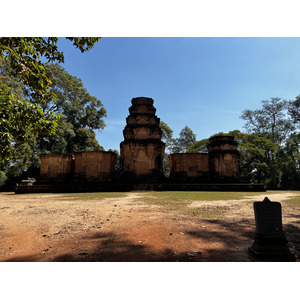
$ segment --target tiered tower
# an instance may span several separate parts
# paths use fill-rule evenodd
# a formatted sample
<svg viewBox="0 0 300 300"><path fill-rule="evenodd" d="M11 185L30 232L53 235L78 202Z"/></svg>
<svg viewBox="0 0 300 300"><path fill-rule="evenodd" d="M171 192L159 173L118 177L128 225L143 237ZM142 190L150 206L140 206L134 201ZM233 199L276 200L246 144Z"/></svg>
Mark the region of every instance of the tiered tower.
<svg viewBox="0 0 300 300"><path fill-rule="evenodd" d="M156 110L153 104L153 98L139 97L131 100L132 105L129 109L130 114L126 119L126 126L123 131L124 141L120 143L121 156L123 163L123 173L126 179L135 179L141 181L154 182L158 180L162 174L162 164L164 155L165 145L161 140L162 132L159 126L161 120L155 115Z"/></svg>

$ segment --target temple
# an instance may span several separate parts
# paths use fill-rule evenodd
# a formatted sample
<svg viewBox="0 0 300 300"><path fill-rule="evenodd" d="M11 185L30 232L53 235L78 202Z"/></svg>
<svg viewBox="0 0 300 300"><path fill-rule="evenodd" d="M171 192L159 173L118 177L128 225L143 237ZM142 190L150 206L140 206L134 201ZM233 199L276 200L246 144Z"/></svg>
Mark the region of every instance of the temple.
<svg viewBox="0 0 300 300"><path fill-rule="evenodd" d="M206 183L204 182L223 183L235 183L240 182L239 164L240 158L240 154L237 149L238 143L234 140L233 136L216 136L209 139L208 153L177 153L169 155L170 171L170 179L177 182L199 182Z"/></svg>
<svg viewBox="0 0 300 300"><path fill-rule="evenodd" d="M120 151L123 164L123 173L124 177L133 181L141 182L145 181L150 182L156 182L162 178L162 164L164 155L165 145L161 140L162 132L159 125L161 120L155 115L156 110L153 105L153 99L149 98L141 97L132 99L132 105L129 109L130 114L126 120L127 124L123 132L124 140L120 145Z"/></svg>
<svg viewBox="0 0 300 300"><path fill-rule="evenodd" d="M208 146L207 153L176 153L169 155L170 174L168 178L163 175L163 161L165 153L165 144L161 141L162 133L159 125L161 120L156 116L153 98L139 97L131 100L131 105L129 109L129 115L126 119L126 125L123 131L124 139L120 144L120 150L122 165L122 173L117 176L115 170L116 154L110 151L79 152L68 155L60 154L44 154L40 156L41 161L40 176L34 183L25 180L16 186L16 193L49 192L74 192L107 191L154 190L189 190L198 191L205 190L228 191L265 191L264 186L259 184L250 184L241 181L239 172L240 156L238 145L233 136L226 135L210 137Z"/></svg>

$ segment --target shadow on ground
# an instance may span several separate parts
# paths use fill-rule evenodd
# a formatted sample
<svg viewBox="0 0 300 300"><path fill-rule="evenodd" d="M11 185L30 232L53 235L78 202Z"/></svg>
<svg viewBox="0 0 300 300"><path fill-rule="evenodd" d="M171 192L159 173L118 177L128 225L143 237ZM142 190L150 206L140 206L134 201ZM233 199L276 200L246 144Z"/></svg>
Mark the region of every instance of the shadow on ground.
<svg viewBox="0 0 300 300"><path fill-rule="evenodd" d="M176 238L185 238L187 243L200 246L196 250L182 251L176 251L174 246L177 239L170 238L169 242L164 244L161 251L154 251L150 243L144 243L140 241L133 242L125 233L121 234L113 232L98 232L90 234L82 235L57 241L52 247L32 256L20 256L5 261L34 262L40 261L61 262L235 262L258 261L249 255L248 248L252 244L253 240L255 227L249 219L245 219L238 222L228 222L216 220L205 220L206 227L215 229L200 228L201 226L194 226L184 232L184 236ZM300 244L300 228L290 224L283 227L288 239L292 244L293 249L299 257ZM206 248L200 245L212 245Z"/></svg>
<svg viewBox="0 0 300 300"><path fill-rule="evenodd" d="M205 224L210 223L223 229L211 231L194 226L190 229L186 230L182 236L176 233L166 242L162 246L160 251L154 251L151 244L159 243L159 241L151 241L151 243L145 243L138 241L133 242L126 234L117 234L114 232L101 232L85 235L78 236L58 241L52 248L35 255L29 256L19 256L6 261L21 261L25 262L44 261L69 262L164 262L176 262L227 261L249 261L247 250L252 241L253 231L249 230L249 226L245 225L246 220L233 224L225 222L207 220ZM174 250L176 243L179 239L182 244L183 238L187 246L186 249L192 249L194 250L182 251ZM206 248L202 249L201 246L207 243L217 246L216 248L208 249ZM194 247L188 247L190 242Z"/></svg>

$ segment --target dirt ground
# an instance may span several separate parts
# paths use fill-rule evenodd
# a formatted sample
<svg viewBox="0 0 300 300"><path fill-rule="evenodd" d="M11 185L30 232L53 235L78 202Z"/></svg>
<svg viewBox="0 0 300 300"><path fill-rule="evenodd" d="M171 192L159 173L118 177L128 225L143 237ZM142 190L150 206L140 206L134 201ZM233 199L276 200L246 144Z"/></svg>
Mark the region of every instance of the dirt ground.
<svg viewBox="0 0 300 300"><path fill-rule="evenodd" d="M218 208L223 214L222 220L197 216L190 216L166 209L162 206L143 203L144 192L129 192L122 197L108 198L97 200L74 200L62 194L32 194L16 195L12 193L0 193L0 262L7 262L17 261L22 262L64 262L68 261L95 262L120 262L124 261L135 262L157 261L186 262L220 262L227 261L238 262L257 261L248 254L248 247L252 245L255 227L252 201L262 201L265 195L259 196L251 196L241 200L211 201L195 201L189 205L194 208L199 206L209 209ZM282 207L284 230L289 241L289 248L295 252L298 261L300 246L300 233L299 224L300 208L290 206L283 202L293 196L292 192L268 195L271 201L281 201Z"/></svg>

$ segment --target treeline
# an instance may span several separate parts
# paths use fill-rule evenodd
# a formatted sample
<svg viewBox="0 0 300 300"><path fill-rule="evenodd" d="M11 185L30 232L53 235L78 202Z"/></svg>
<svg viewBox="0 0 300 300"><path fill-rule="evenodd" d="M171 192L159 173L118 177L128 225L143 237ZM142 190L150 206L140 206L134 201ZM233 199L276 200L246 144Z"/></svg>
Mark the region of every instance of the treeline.
<svg viewBox="0 0 300 300"><path fill-rule="evenodd" d="M64 60L64 56L57 46L58 38L0 38L0 189L13 189L16 183L26 177L37 177L39 173L40 161L39 156L43 153L58 153L65 154L80 151L91 151L104 150L96 139L94 130L105 128L104 118L107 112L99 99L90 95L83 85L81 79L71 75L60 65ZM300 189L300 156L299 152L300 134L299 128L300 122L300 96L296 96L295 100L289 101L277 98L262 101L260 109L254 110L245 110L241 113L241 117L245 122L244 131L234 130L225 134L232 134L239 143L239 149L241 153L241 176L249 182L265 184L268 188L279 189ZM187 126L181 130L179 137L174 138L172 129L165 123L161 122L161 126L163 134L162 138L166 145L166 156L164 160L164 172L168 175L168 162L167 155L171 153L194 152L207 152L208 139L196 141L196 134ZM91 50L100 38L67 38L77 48L82 52ZM118 156L117 172L120 172L120 162L118 150L113 150ZM43 64L42 58L48 62Z"/></svg>
<svg viewBox="0 0 300 300"><path fill-rule="evenodd" d="M245 121L244 132L238 130L234 130L227 133L220 132L215 135L229 134L234 136L236 141L238 141L241 154L241 177L249 182L264 184L270 189L300 189L300 155L299 151L300 139L300 133L299 129L300 121L300 96L297 96L295 100L289 101L278 98L273 98L261 101L261 108L254 110L244 110L240 117ZM162 121L161 127L163 131L163 139L166 143L168 155L176 152L203 153L207 152L207 146L210 139L205 139L197 141L194 132L187 126L181 130L178 138L173 138L173 132L169 126ZM164 171L168 173L167 159L164 164Z"/></svg>

